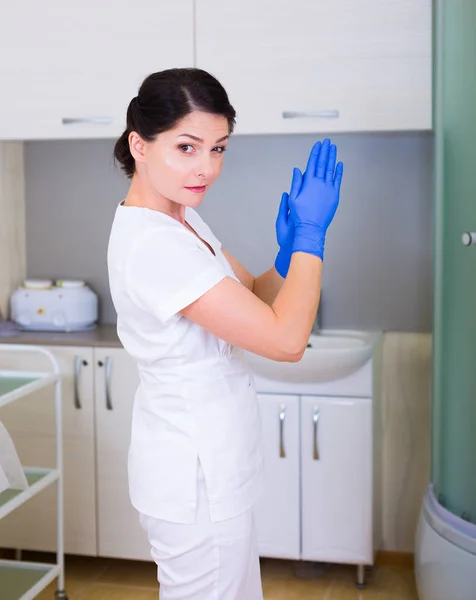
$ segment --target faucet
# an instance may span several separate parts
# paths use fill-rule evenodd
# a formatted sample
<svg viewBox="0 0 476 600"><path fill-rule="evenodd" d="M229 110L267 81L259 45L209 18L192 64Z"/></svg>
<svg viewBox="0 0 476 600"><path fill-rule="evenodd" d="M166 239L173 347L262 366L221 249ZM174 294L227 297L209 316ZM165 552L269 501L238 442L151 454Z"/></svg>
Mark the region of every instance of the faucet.
<svg viewBox="0 0 476 600"><path fill-rule="evenodd" d="M312 327L311 334L316 335L320 335L320 332L322 328L322 313L323 297L323 293L321 288L320 298L318 308L314 322Z"/></svg>

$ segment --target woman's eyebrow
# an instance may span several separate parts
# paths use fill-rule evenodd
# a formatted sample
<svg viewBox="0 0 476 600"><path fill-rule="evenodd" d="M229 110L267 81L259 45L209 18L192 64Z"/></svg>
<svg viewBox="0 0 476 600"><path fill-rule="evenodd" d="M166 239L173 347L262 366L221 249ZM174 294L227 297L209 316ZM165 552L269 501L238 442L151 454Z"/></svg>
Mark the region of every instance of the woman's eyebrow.
<svg viewBox="0 0 476 600"><path fill-rule="evenodd" d="M198 142L203 143L204 143L204 140L198 137L191 134L185 133L183 133L178 136L179 137L188 137ZM225 136L217 140L215 143L219 143L229 138L229 135L225 135Z"/></svg>

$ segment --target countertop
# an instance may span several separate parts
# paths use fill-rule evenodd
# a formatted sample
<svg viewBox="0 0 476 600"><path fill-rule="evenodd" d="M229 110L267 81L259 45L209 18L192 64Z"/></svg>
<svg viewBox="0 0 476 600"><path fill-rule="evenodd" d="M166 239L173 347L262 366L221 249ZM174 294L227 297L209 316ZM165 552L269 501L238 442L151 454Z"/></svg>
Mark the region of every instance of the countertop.
<svg viewBox="0 0 476 600"><path fill-rule="evenodd" d="M102 324L91 330L78 332L20 332L18 335L7 337L0 336L0 343L19 344L31 344L47 346L53 346L57 345L66 346L114 347L122 348L122 345L117 335L116 324Z"/></svg>

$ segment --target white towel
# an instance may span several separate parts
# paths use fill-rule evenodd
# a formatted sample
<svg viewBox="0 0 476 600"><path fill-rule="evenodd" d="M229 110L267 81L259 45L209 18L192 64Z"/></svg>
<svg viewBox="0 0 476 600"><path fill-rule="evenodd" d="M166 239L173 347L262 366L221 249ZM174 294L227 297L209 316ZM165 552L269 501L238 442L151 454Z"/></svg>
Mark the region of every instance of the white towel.
<svg viewBox="0 0 476 600"><path fill-rule="evenodd" d="M0 494L5 490L9 488L9 483L5 472L1 465L0 466Z"/></svg>
<svg viewBox="0 0 476 600"><path fill-rule="evenodd" d="M7 488L23 490L28 488L28 483L21 465L20 460L11 437L4 425L0 422L0 492Z"/></svg>

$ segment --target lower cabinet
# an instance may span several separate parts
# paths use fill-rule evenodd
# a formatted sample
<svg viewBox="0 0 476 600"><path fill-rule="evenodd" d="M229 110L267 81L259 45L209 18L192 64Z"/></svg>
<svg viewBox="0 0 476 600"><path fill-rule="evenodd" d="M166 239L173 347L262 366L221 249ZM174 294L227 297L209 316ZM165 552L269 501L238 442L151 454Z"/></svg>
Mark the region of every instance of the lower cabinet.
<svg viewBox="0 0 476 600"><path fill-rule="evenodd" d="M256 507L255 515L261 556L363 565L373 563L373 483L372 398L360 398L259 394L259 401L265 448L265 492Z"/></svg>
<svg viewBox="0 0 476 600"><path fill-rule="evenodd" d="M261 557L351 563L360 565L373 563L372 517L374 513L373 494L373 398L276 394L258 394L265 451L265 491L254 508ZM134 396L140 380L135 363L122 348L50 346L50 350L58 360L62 374L63 400L65 530L65 553L143 560L151 560L147 537L129 500L127 466ZM53 390L46 389L3 408L0 418L12 435L23 464L49 467L55 462ZM53 485L0 522L0 547L52 551L56 549L56 491ZM3 359L0 368L38 371L48 367L41 355L21 353ZM45 516L41 521L36 520L39 513ZM26 410L31 418L23 419Z"/></svg>
<svg viewBox="0 0 476 600"><path fill-rule="evenodd" d="M304 395L301 399L302 538L302 559L307 560L356 564L369 564L373 562L372 499L372 413L371 398L308 397Z"/></svg>
<svg viewBox="0 0 476 600"><path fill-rule="evenodd" d="M265 466L265 490L255 507L255 515L259 544L260 556L293 559L300 559L300 451L299 428L299 396L258 395L264 440Z"/></svg>
<svg viewBox="0 0 476 600"><path fill-rule="evenodd" d="M96 444L97 460L96 468L98 529L97 550L98 555L107 557L150 560L150 554L146 533L140 525L137 511L133 507L130 502L128 487L127 464L134 396L139 383L139 378L135 363L131 357L121 348L95 348L95 368L96 434Z"/></svg>

